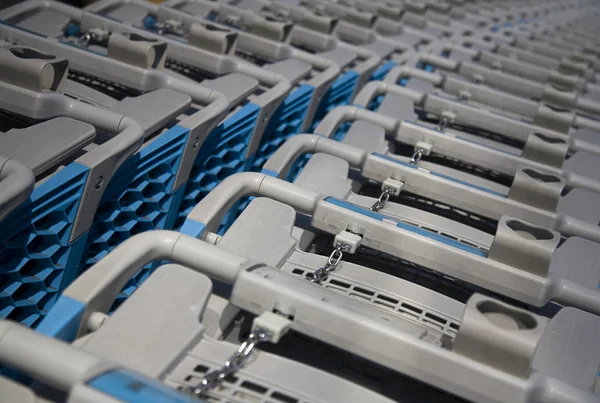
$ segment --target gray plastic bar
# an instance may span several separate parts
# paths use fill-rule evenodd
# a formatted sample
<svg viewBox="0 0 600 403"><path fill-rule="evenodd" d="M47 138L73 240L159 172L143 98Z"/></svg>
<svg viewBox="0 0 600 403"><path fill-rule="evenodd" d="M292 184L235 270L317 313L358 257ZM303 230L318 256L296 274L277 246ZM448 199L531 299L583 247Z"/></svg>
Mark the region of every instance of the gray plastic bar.
<svg viewBox="0 0 600 403"><path fill-rule="evenodd" d="M0 221L8 215L22 203L27 200L33 191L35 183L35 178L33 172L19 161L0 156Z"/></svg>
<svg viewBox="0 0 600 403"><path fill-rule="evenodd" d="M132 275L149 260L142 255L147 254L157 260L168 259L233 284L232 304L257 315L276 308L284 312L289 309L296 313L292 329L338 347L384 366L474 401L498 403L504 401L534 402L537 396L542 395L546 403L594 402L598 400L591 394L540 374L519 374L482 358L467 346L454 349L451 345L445 348L422 339L425 333L405 320L384 312L380 309L332 292L262 264L253 264L244 258L182 234L165 231L153 231L130 238L105 257L106 265L96 264L65 290L65 294L87 304L82 324L86 324L89 314L95 310L88 295L76 294L74 290L99 294L104 298L114 297L120 288L104 292L105 276L124 278L124 272ZM478 341L490 340L508 350L521 360L527 360L527 356L539 341L539 335L545 324L541 318L535 319L534 334L528 333L518 340L523 350L505 347L506 343L495 339L491 333L507 336L506 330L482 317L480 313L469 309L471 329L481 326L486 331L479 337L459 332L459 336L467 342L474 338ZM504 311L514 309L483 296L475 296L474 304L480 301L487 301L495 306L501 305ZM322 323L328 323L336 329L349 329L334 333ZM9 356L12 363L17 354L0 350ZM104 300L103 305L108 308L113 301ZM370 343L357 343L357 334L360 340L370 340ZM435 361L435 366L422 364ZM490 388L497 391L499 395L490 392Z"/></svg>
<svg viewBox="0 0 600 403"><path fill-rule="evenodd" d="M75 221L71 239L76 239L90 228L98 205L104 190L117 170L126 159L141 147L144 141L145 133L141 125L132 119L117 113L90 105L57 93L39 93L0 82L0 108L25 116L40 120L45 120L57 117L68 117L88 123L101 130L117 134L110 140L87 152L75 161L90 168L84 192ZM31 109L31 105L35 105L35 110Z"/></svg>
<svg viewBox="0 0 600 403"><path fill-rule="evenodd" d="M196 239L174 231L149 231L135 236L123 242L115 249L83 274L64 291L63 295L85 303L85 308L78 334L78 338L87 333L87 320L92 313L97 312L108 313L117 295L133 275L142 267L151 262L167 260L181 264L194 270L199 271L215 279L229 283L234 283L239 272L251 265L246 259L232 253Z"/></svg>
<svg viewBox="0 0 600 403"><path fill-rule="evenodd" d="M514 176L519 168L528 167L566 178L566 189L582 188L600 194L600 182L582 175L565 171L559 168L516 155L498 150L461 139L451 135L446 135L435 130L355 106L339 106L333 110L323 119L315 130L317 134L330 138L338 127L345 121L356 121L361 120L381 126L388 135L395 136L398 141L415 145L417 141L425 140L433 143L436 152L474 164L489 168L502 173ZM368 105L376 93L370 92L370 88L365 88L354 101L355 105ZM573 150L587 151L587 142L581 146L578 139L572 139Z"/></svg>
<svg viewBox="0 0 600 403"><path fill-rule="evenodd" d="M0 25L0 33L9 36L23 45L42 48L50 51L55 55L61 56L69 60L70 66L78 70L85 71L92 75L112 82L116 82L143 92L149 92L162 88L166 88L189 95L193 102L203 108L180 123L191 130L182 161L173 186L178 189L187 179L193 162L200 148L193 146L197 138L200 143L208 134L227 114L229 110L229 103L225 95L201 85L193 81L183 79L156 69L146 69L135 66L46 38L5 25Z"/></svg>

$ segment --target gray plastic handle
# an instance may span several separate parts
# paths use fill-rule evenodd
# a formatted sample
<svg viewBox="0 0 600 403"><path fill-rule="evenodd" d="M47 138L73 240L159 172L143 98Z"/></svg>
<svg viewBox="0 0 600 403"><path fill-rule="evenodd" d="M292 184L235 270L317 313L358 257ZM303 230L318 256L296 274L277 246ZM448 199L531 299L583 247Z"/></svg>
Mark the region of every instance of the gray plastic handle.
<svg viewBox="0 0 600 403"><path fill-rule="evenodd" d="M298 212L310 215L315 211L318 201L322 198L320 194L274 177L264 174L246 172L233 175L225 179L218 185L198 204L192 209L188 216L188 220L192 220L201 223L205 226L203 237L217 230L226 214L236 202L245 197L251 196L260 197L267 197L291 206Z"/></svg>
<svg viewBox="0 0 600 403"><path fill-rule="evenodd" d="M289 139L282 145L278 149L269 159L263 167L263 172L276 173L277 178L284 179L294 162L302 155L306 153L324 153L339 157L345 160L354 168L361 168L368 154L364 151L335 141L318 135L304 134L294 136Z"/></svg>
<svg viewBox="0 0 600 403"><path fill-rule="evenodd" d="M0 156L0 221L17 208L22 203L27 200L33 191L35 183L35 178L33 172L26 166L15 160Z"/></svg>
<svg viewBox="0 0 600 403"><path fill-rule="evenodd" d="M61 341L48 337L22 325L8 320L0 320L0 365L13 369L24 375L28 376L45 385L50 385L59 391L68 392L74 387L103 372L115 367L114 363L110 364L86 352Z"/></svg>
<svg viewBox="0 0 600 403"><path fill-rule="evenodd" d="M384 80L387 83L396 85L401 79L406 78L418 78L430 82L436 86L443 84L444 77L442 74L434 73L427 72L421 69L405 65L401 65L393 68L389 71Z"/></svg>
<svg viewBox="0 0 600 403"><path fill-rule="evenodd" d="M81 302L85 305L79 328L78 337L87 333L87 321L91 314L95 312L107 313L118 295L129 279L135 275L141 268L150 263L165 260L180 264L190 269L203 273L210 277L230 284L234 283L240 271L255 264L247 259L226 250L175 231L160 231L156 230L139 234L126 240L83 274L64 291L63 295Z"/></svg>

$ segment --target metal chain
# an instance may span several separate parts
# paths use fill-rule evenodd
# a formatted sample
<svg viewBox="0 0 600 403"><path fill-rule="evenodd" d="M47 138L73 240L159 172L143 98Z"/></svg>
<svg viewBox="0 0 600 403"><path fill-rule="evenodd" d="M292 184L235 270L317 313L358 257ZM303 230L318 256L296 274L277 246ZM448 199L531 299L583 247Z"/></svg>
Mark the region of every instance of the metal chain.
<svg viewBox="0 0 600 403"><path fill-rule="evenodd" d="M320 268L313 273L312 276L307 277L308 280L314 283L320 283L327 278L330 272L336 269L342 259L343 255L343 251L347 250L348 246L346 244L340 243L336 248L331 254L328 259L327 263L321 268Z"/></svg>
<svg viewBox="0 0 600 403"><path fill-rule="evenodd" d="M90 43L98 38L98 35L92 32L87 32L78 38L75 42L78 46L87 47L88 47Z"/></svg>
<svg viewBox="0 0 600 403"><path fill-rule="evenodd" d="M437 130L441 132L445 132L444 131L449 122L448 118L445 116L443 116L440 120L438 124Z"/></svg>
<svg viewBox="0 0 600 403"><path fill-rule="evenodd" d="M207 374L198 385L186 388L182 388L182 391L196 397L204 396L209 390L213 389L219 385L230 375L238 371L244 367L249 359L255 348L260 343L271 341L272 334L268 331L259 327L249 334L248 338L243 342L235 353L228 358L225 362L222 368L211 372Z"/></svg>
<svg viewBox="0 0 600 403"><path fill-rule="evenodd" d="M376 212L384 208L388 201L391 195L394 191L394 189L387 187L385 188L384 188L377 201L371 206L370 210Z"/></svg>
<svg viewBox="0 0 600 403"><path fill-rule="evenodd" d="M419 148L416 149L410 159L409 163L413 165L417 165L420 161L422 157L425 150L424 149L419 147Z"/></svg>

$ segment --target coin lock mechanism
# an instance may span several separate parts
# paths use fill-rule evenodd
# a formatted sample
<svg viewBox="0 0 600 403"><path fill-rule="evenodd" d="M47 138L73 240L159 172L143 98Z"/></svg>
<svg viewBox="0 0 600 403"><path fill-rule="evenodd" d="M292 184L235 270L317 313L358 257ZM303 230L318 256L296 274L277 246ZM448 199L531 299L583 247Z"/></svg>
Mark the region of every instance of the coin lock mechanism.
<svg viewBox="0 0 600 403"><path fill-rule="evenodd" d="M235 54L238 36L236 32L210 24L204 24L194 23L191 27L189 34L189 44L196 47L215 53L225 55L231 55Z"/></svg>
<svg viewBox="0 0 600 403"><path fill-rule="evenodd" d="M110 36L108 43L108 57L132 65L143 68L163 69L165 63L167 46L166 42L157 39L145 37L135 33L123 33L113 32Z"/></svg>
<svg viewBox="0 0 600 403"><path fill-rule="evenodd" d="M35 91L40 92L47 90L58 92L64 92L68 68L68 60L41 52L32 48L21 46L7 46L5 47L0 47L0 80L13 85Z"/></svg>

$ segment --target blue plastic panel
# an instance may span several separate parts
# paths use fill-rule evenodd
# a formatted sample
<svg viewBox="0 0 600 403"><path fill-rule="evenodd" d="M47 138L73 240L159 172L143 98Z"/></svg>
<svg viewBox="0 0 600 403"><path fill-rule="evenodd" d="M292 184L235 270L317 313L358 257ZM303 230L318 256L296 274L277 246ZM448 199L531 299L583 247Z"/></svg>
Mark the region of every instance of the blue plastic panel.
<svg viewBox="0 0 600 403"><path fill-rule="evenodd" d="M175 228L180 229L189 213L219 182L231 175L248 170L251 166L253 160L246 157L252 134L261 108L256 105L249 103L243 107L213 130L203 144L193 166L190 178L183 192L182 199L176 219Z"/></svg>
<svg viewBox="0 0 600 403"><path fill-rule="evenodd" d="M349 104L350 100L358 82L359 75L353 71L349 71L340 76L331 86L321 102L315 117L311 132L315 129L323 118L333 109L337 106Z"/></svg>
<svg viewBox="0 0 600 403"><path fill-rule="evenodd" d="M398 63L392 61L388 61L383 63L374 71L370 79L370 81L383 81L386 76L391 69L398 65Z"/></svg>
<svg viewBox="0 0 600 403"><path fill-rule="evenodd" d="M0 226L0 318L13 320L34 328L56 301L57 295L75 277L85 242L85 235L74 242L69 241L77 212L87 178L89 168L73 162L36 187L28 201L3 220Z"/></svg>
<svg viewBox="0 0 600 403"><path fill-rule="evenodd" d="M308 84L304 84L292 92L281 104L269 123L266 129L258 149L255 155L253 165L253 170L259 172L264 164L281 145L291 137L299 133L305 121L306 113L308 108L315 88Z"/></svg>
<svg viewBox="0 0 600 403"><path fill-rule="evenodd" d="M105 191L89 234L82 263L81 272L96 263L122 242L132 236L148 230L173 228L182 193L172 188L182 157L189 133L189 129L179 126L175 126L156 138L128 159L119 169ZM148 265L139 271L127 284L117 298L116 306L133 293L137 288L150 274L155 265Z"/></svg>

